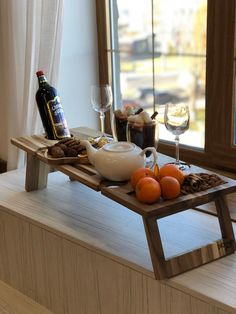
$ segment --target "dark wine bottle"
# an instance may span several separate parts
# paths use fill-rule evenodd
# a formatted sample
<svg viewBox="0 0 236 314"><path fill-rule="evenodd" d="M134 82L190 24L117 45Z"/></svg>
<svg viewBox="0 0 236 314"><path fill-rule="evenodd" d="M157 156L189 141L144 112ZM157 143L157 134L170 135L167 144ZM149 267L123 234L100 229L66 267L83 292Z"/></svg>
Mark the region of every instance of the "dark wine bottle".
<svg viewBox="0 0 236 314"><path fill-rule="evenodd" d="M48 83L43 71L39 71L35 72L38 78L39 88L36 93L36 101L45 132L48 139L60 139L65 138L71 136L68 127L65 117L64 113L57 90Z"/></svg>

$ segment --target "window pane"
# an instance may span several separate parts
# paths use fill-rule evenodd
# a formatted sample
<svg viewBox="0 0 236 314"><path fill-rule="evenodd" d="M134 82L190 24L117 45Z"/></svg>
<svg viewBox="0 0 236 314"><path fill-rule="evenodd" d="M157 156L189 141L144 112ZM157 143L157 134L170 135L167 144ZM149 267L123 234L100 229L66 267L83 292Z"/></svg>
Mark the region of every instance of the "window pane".
<svg viewBox="0 0 236 314"><path fill-rule="evenodd" d="M185 0L175 1L171 0L153 0L153 6L151 0L112 0L111 5L113 28L113 40L112 47L115 51L113 55L113 73L115 85L115 100L116 107L120 107L124 104L139 104L146 110L152 112L156 109L159 113L160 129L160 138L173 141L173 135L166 130L163 124L164 105L169 102L186 102L190 105L191 117L190 130L181 136L181 143L200 147L204 147L205 111L205 75L206 53L206 22L207 0L197 0L193 1Z"/></svg>
<svg viewBox="0 0 236 314"><path fill-rule="evenodd" d="M140 97L141 92L140 87L147 81L151 89L153 85L152 76L152 48L152 27L151 23L152 17L152 10L151 1L147 1L139 0L135 1L119 0L112 0L112 21L113 25L112 42L112 48L116 51L113 54L113 76L115 80L115 87L114 92L116 93L115 102L116 107L129 104L142 104L142 101ZM135 6L137 9L133 10Z"/></svg>
<svg viewBox="0 0 236 314"><path fill-rule="evenodd" d="M191 117L190 122L190 129L181 136L181 143L193 146L204 147L205 123L205 80L206 58L206 24L207 0L197 0L193 1L183 0L176 1L166 0L155 0L154 5L154 22L155 44L160 50L160 57L155 59L155 69L156 77L155 82L156 98L155 102L160 106L163 102L170 101L178 103L183 101L189 104ZM163 124L160 124L160 134L163 139L169 139L174 136L168 132ZM160 121L163 122L163 109L158 109L160 112Z"/></svg>

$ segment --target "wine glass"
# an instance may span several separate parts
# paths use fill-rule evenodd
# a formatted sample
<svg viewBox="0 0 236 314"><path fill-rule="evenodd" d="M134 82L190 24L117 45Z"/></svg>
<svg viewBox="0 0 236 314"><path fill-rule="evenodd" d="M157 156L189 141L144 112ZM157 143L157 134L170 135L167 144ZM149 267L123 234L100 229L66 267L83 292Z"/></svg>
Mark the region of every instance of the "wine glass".
<svg viewBox="0 0 236 314"><path fill-rule="evenodd" d="M106 137L104 131L104 126L105 112L111 107L113 99L112 90L110 85L102 84L104 85L93 85L91 88L91 99L92 105L94 110L100 113L101 129L102 134L100 138L105 137Z"/></svg>
<svg viewBox="0 0 236 314"><path fill-rule="evenodd" d="M181 169L185 169L187 164L183 162L180 162L179 157L179 135L183 134L189 127L190 114L188 105L185 103L179 103L175 104L171 103L168 103L165 107L164 119L165 127L166 127L168 131L175 135L176 155L176 160L174 164Z"/></svg>

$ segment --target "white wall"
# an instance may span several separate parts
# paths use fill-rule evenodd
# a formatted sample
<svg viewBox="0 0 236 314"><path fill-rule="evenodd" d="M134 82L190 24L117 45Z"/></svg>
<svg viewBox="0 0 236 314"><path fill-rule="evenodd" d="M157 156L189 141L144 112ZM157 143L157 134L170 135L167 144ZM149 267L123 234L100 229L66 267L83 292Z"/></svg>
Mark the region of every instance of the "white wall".
<svg viewBox="0 0 236 314"><path fill-rule="evenodd" d="M63 107L69 127L86 126L97 129L99 128L98 123L98 114L93 111L90 99L90 86L98 81L97 47L96 27L95 2L94 0L64 0L64 19L62 45L61 61L58 86L58 90L60 94Z"/></svg>

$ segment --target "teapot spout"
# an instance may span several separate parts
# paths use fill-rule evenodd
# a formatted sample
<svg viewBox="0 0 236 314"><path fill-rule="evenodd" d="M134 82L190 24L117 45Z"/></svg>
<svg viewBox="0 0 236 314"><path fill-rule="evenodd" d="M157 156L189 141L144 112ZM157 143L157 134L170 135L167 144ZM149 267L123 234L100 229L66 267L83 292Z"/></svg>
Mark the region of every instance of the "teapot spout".
<svg viewBox="0 0 236 314"><path fill-rule="evenodd" d="M95 157L96 152L97 154L97 149L94 148L88 140L81 140L81 144L85 146L87 151L89 162L93 165L94 165Z"/></svg>

